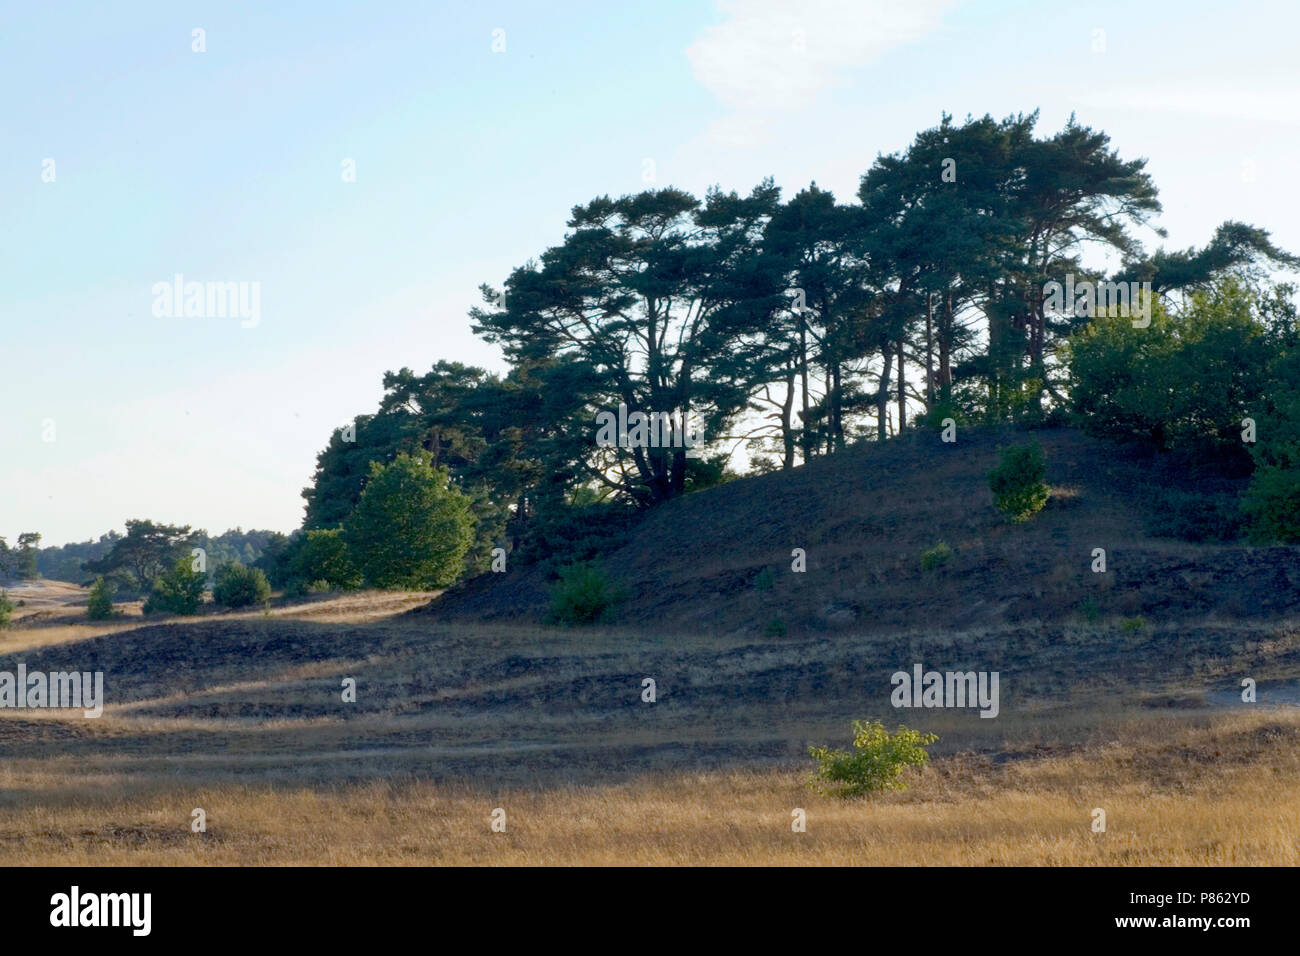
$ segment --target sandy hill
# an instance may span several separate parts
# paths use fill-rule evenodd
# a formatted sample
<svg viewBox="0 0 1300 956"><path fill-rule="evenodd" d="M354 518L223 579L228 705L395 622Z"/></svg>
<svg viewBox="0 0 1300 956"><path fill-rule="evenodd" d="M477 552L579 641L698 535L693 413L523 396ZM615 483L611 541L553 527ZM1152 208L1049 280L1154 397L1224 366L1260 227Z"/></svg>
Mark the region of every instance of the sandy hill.
<svg viewBox="0 0 1300 956"><path fill-rule="evenodd" d="M1146 534L1155 490L1189 478L1171 463L1070 430L964 429L953 444L942 443L937 433L920 432L880 445L868 443L788 472L749 477L687 496L653 511L603 563L627 593L616 623L635 629L759 636L775 617L784 621L791 635L980 627L1069 621L1143 619L1154 624L1193 618L1209 622L1277 619L1300 608L1300 549L1193 544ZM540 568L525 567L479 577L433 602L424 612L451 620L540 621L548 603L549 583ZM1045 449L1053 495L1046 509L1025 525L1008 524L994 506L986 480L1002 445L1037 440ZM939 568L923 569L921 554L941 541L954 551ZM1107 573L1092 572L1093 549L1105 548ZM806 550L807 572L790 570L795 547Z"/></svg>

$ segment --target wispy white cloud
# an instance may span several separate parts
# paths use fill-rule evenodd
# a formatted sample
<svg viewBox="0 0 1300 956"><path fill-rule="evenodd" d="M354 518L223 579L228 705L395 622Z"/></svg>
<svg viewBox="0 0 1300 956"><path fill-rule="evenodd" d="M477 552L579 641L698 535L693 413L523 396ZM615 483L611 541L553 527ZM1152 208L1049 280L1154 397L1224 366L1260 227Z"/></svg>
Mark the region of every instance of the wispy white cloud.
<svg viewBox="0 0 1300 956"><path fill-rule="evenodd" d="M801 0L717 0L725 20L706 29L685 51L697 79L734 112L714 125L713 137L736 145L758 142L772 118L810 107L824 91L844 83L850 71L870 64L888 51L914 41L939 27L945 11L955 5L955 0Z"/></svg>

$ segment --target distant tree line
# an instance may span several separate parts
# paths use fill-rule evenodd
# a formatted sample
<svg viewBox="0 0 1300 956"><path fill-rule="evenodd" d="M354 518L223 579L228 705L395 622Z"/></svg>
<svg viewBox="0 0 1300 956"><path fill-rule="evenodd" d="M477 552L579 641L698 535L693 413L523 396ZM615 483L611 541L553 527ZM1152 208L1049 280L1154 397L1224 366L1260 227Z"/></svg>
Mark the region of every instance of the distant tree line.
<svg viewBox="0 0 1300 956"><path fill-rule="evenodd" d="M159 530L173 527L142 520L127 521L128 536L132 527L138 527L136 540L123 547L117 558L107 564L103 562L126 536L113 529L97 539L42 548L35 552L36 569L40 577L86 585L102 572L116 578L119 585L136 590L147 591L156 576L157 562L143 556L151 553L181 551L188 555L190 548L202 548L206 554L205 563L213 572L207 576L212 579L217 568L235 561L250 566L258 560L273 531L232 529L214 537L204 530L191 530L188 526L159 535ZM141 564L127 558L128 554L139 555Z"/></svg>
<svg viewBox="0 0 1300 956"><path fill-rule="evenodd" d="M234 528L214 537L205 531L141 519L127 520L125 534L112 530L94 540L38 549L40 534L21 534L18 549L10 549L0 537L0 577L45 578L92 586L88 615L101 620L114 616L113 597L145 597L145 611L195 612L208 589L212 589L217 603L233 608L264 600L270 595L264 573L253 568L274 532Z"/></svg>
<svg viewBox="0 0 1300 956"><path fill-rule="evenodd" d="M127 520L125 536L112 531L97 542L101 556L82 562L81 576L93 579L87 615L97 620L114 616L113 598L120 590L145 597L143 611L188 614L196 613L210 587L215 603L232 609L266 602L272 593L264 572L253 566L273 532L234 529L214 538L204 531L145 520Z"/></svg>

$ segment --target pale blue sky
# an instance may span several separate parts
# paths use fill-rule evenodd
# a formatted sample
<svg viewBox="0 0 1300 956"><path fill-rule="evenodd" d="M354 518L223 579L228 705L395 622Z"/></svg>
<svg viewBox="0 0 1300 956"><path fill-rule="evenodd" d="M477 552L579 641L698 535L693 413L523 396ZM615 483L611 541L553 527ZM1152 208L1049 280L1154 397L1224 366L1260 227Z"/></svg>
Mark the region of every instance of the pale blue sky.
<svg viewBox="0 0 1300 956"><path fill-rule="evenodd" d="M919 0L670 0L646 4L465 2L228 4L8 5L0 35L0 392L0 536L40 530L49 545L88 538L140 516L220 531L236 525L290 530L301 521L301 491L332 428L377 405L383 371L449 359L500 367L496 351L472 337L466 315L482 282L499 284L509 270L561 239L569 209L598 195L638 191L649 159L658 185L746 190L768 174L790 194L814 180L848 200L877 153L898 151L946 110L959 117L1042 109L1041 134L1060 128L1069 114L1108 132L1124 157L1149 157L1173 248L1205 243L1217 223L1232 217L1269 229L1281 246L1300 252L1300 208L1293 165L1300 150L1300 79L1295 48L1300 6L1290 2L1067 3ZM242 329L238 319L155 318L151 287L179 272L188 279L261 283L261 323ZM193 28L206 30L206 53L191 52ZM343 160L356 161L356 183L342 182ZM493 53L493 30L504 30L505 52ZM44 160L54 159L55 181L42 182Z"/></svg>

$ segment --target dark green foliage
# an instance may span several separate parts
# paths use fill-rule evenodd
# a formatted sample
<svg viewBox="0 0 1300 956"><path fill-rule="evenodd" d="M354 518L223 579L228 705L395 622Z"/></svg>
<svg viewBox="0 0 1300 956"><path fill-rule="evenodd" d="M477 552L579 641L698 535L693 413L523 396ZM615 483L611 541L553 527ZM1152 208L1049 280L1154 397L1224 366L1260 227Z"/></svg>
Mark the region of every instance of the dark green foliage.
<svg viewBox="0 0 1300 956"><path fill-rule="evenodd" d="M91 573L109 575L120 572L128 576L127 580L141 592L149 591L158 578L184 558L188 567L190 550L197 545L197 536L189 526L175 526L160 524L147 520L127 520L127 534L114 542L111 550L102 560L86 562L85 570Z"/></svg>
<svg viewBox="0 0 1300 956"><path fill-rule="evenodd" d="M115 531L111 531L95 540L43 548L38 552L38 568L42 576L48 579L83 584L95 577L85 571L83 565L88 562L101 560L107 556L122 535Z"/></svg>
<svg viewBox="0 0 1300 956"><path fill-rule="evenodd" d="M591 562L578 562L559 569L557 584L553 587L551 606L546 619L548 624L575 625L601 623L611 620L617 605L623 598L622 592L613 584L600 566Z"/></svg>
<svg viewBox="0 0 1300 956"><path fill-rule="evenodd" d="M1258 468L1243 503L1243 512L1249 520L1252 540L1259 543L1277 542L1287 544L1300 544L1300 470L1264 464Z"/></svg>
<svg viewBox="0 0 1300 956"><path fill-rule="evenodd" d="M213 597L216 604L232 609L256 605L264 605L269 601L271 594L270 585L265 575L260 569L247 567L237 562L224 565L217 571Z"/></svg>
<svg viewBox="0 0 1300 956"><path fill-rule="evenodd" d="M389 465L371 463L371 474L355 510L345 519L341 534L350 562L360 571L366 584L371 587L413 590L446 587L454 583L463 572L465 555L473 541L474 520L469 498L452 483L446 468L434 468L427 457L399 454Z"/></svg>
<svg viewBox="0 0 1300 956"><path fill-rule="evenodd" d="M299 537L293 546L290 558L291 578L304 583L325 582L328 589L343 590L361 588L364 583L363 575L352 560L340 529L311 529Z"/></svg>
<svg viewBox="0 0 1300 956"><path fill-rule="evenodd" d="M143 607L145 614L159 612L186 615L196 614L202 602L205 589L205 575L194 568L194 561L188 556L177 560L172 568L155 580L152 590Z"/></svg>
<svg viewBox="0 0 1300 956"><path fill-rule="evenodd" d="M1173 313L1157 304L1149 328L1134 328L1131 319L1120 317L1096 319L1070 343L1073 407L1088 432L1114 440L1138 440L1161 450L1181 450L1197 461L1237 458L1244 462L1247 454L1241 439L1242 420L1258 408L1270 380L1270 361L1274 352L1265 327L1252 312L1254 294L1240 282L1229 279L1193 296L1186 308Z"/></svg>
<svg viewBox="0 0 1300 956"><path fill-rule="evenodd" d="M206 554L207 566L210 570L228 564L237 562L250 567L260 558L266 545L276 533L262 530L250 530L246 532L237 527L219 535L213 536L202 530L195 532L195 547L203 548Z"/></svg>
<svg viewBox="0 0 1300 956"><path fill-rule="evenodd" d="M1260 403L1257 425L1257 443L1251 448L1257 470L1242 504L1250 523L1250 538L1257 542L1300 543L1300 335L1293 306L1288 302L1274 308L1275 332L1272 338L1278 354L1273 363L1271 380Z"/></svg>
<svg viewBox="0 0 1300 956"><path fill-rule="evenodd" d="M763 632L764 637L774 638L778 638L786 636L788 632L788 628L784 619L778 615L769 619L767 623L764 625Z"/></svg>
<svg viewBox="0 0 1300 956"><path fill-rule="evenodd" d="M892 335L907 340L929 318L937 358L935 398L945 401L964 378L981 384L981 416L990 421L1039 416L1047 390L1060 387L1048 358L1070 325L1046 311L1041 291L1047 281L1077 270L1079 250L1095 244L1133 255L1140 250L1127 228L1143 223L1161 208L1143 160L1122 161L1105 134L1071 122L1057 134L1036 139L1037 112L996 121L990 115L955 125L946 114L938 127L920 132L904 155L880 156L862 180L859 196L869 215L870 245L875 265L886 272L881 318L893 324ZM988 326L987 347L981 350L957 317L972 306L985 314ZM947 158L955 161L955 179L945 182L941 175Z"/></svg>
<svg viewBox="0 0 1300 956"><path fill-rule="evenodd" d="M284 587L284 596L287 598L300 598L309 592L307 582L295 578L290 580ZM328 590L328 582L323 582L326 586Z"/></svg>
<svg viewBox="0 0 1300 956"><path fill-rule="evenodd" d="M1132 264L1117 277L1122 280L1143 279L1152 282L1155 292L1162 292L1203 287L1216 278L1230 274L1261 276L1267 266L1295 269L1300 266L1300 259L1273 245L1266 231L1236 221L1227 221L1220 225L1209 243L1200 250L1193 249L1171 252L1160 250L1144 262Z"/></svg>
<svg viewBox="0 0 1300 956"><path fill-rule="evenodd" d="M552 504L538 510L531 533L516 556L520 563L540 563L548 572L568 564L593 560L622 546L638 517L636 509L625 503L603 502L581 505Z"/></svg>
<svg viewBox="0 0 1300 956"><path fill-rule="evenodd" d="M112 618L116 614L113 604L114 586L101 575L95 579L90 589L87 606L87 617L92 620L104 620Z"/></svg>
<svg viewBox="0 0 1300 956"><path fill-rule="evenodd" d="M799 290L797 302L779 311L767 328L779 334L764 343L775 352L766 363L771 382L784 384L783 393L798 386L800 403L797 410L768 399L764 403L776 407L782 435L782 465L792 467L796 447L804 460L843 449L850 432L850 415L881 408L880 397L866 390L867 380L858 360L892 346L902 329L897 317L872 307L881 299L882 270L872 270L868 254L870 224L861 207L837 203L832 194L813 183L775 211L763 235L764 268L781 270L783 288ZM809 377L826 381L827 391L821 399L814 398L804 384Z"/></svg>
<svg viewBox="0 0 1300 956"><path fill-rule="evenodd" d="M487 571L491 564L491 551L508 537L508 527L511 517L509 511L496 503L492 489L488 485L481 484L462 489L469 502L469 510L473 523L473 537L464 557L465 575L470 576Z"/></svg>
<svg viewBox="0 0 1300 956"><path fill-rule="evenodd" d="M12 613L16 606L5 591L0 590L0 629L4 629L8 627L10 623Z"/></svg>
<svg viewBox="0 0 1300 956"><path fill-rule="evenodd" d="M935 401L929 410L917 416L915 422L916 426L940 432L945 428L945 421L950 419L958 428L969 421L967 410L954 397Z"/></svg>
<svg viewBox="0 0 1300 956"><path fill-rule="evenodd" d="M553 459L552 448L560 434L572 445L576 431L554 399L561 396L582 403L563 382L557 384L554 396L542 396L537 378L546 369L515 369L504 379L462 363L440 361L424 376L405 368L384 375L385 394L378 414L357 417L349 428L334 431L328 447L319 454L314 484L302 492L307 501L306 530L339 527L358 505L373 463L388 464L399 454L426 455L435 467L446 468L459 489L469 498L476 534L463 559L468 573L485 572L491 563L491 549L506 541L517 547L535 509L534 496L547 475L570 471L571 458ZM265 568L276 584L273 567Z"/></svg>
<svg viewBox="0 0 1300 956"><path fill-rule="evenodd" d="M999 465L989 474L989 484L994 496L995 505L1013 522L1023 522L1042 510L1048 499L1050 491L1046 483L1046 462L1041 446L1034 444L1012 446L1002 450Z"/></svg>
<svg viewBox="0 0 1300 956"><path fill-rule="evenodd" d="M759 571L754 580L754 587L760 591L766 591L771 589L774 585L774 575L770 568L764 567Z"/></svg>
<svg viewBox="0 0 1300 956"><path fill-rule="evenodd" d="M91 583L97 575L86 568L89 563L104 568L103 562L123 536L114 530L97 539L40 549L37 556L39 572L44 578L81 584ZM252 530L246 531L236 528L213 536L202 530L193 532L191 546L205 549L208 569L235 561L250 565L260 560L267 542L274 537L285 538L270 531ZM136 590L140 582L123 565L100 573L112 584L119 584Z"/></svg>
<svg viewBox="0 0 1300 956"><path fill-rule="evenodd" d="M1240 501L1236 491L1171 488L1156 492L1147 525L1149 533L1197 541L1230 541L1247 529L1253 542L1300 542L1300 401L1300 343L1291 286L1273 286L1262 292L1238 276L1224 276L1202 287L1178 310L1157 306L1151 328L1137 330L1125 319L1098 319L1072 341L1069 353L1073 381L1072 402L1080 422L1088 432L1166 451L1181 484L1183 475L1237 478L1255 472L1250 488ZM1255 423L1256 441L1249 443L1247 420Z"/></svg>
<svg viewBox="0 0 1300 956"><path fill-rule="evenodd" d="M400 451L413 452L421 450L420 435L422 424L416 417L403 411L357 416L349 427L335 430L327 447L318 456L314 483L301 493L307 502L304 529L337 528L358 504L372 462L388 463Z"/></svg>
<svg viewBox="0 0 1300 956"><path fill-rule="evenodd" d="M1288 353L1279 321L1262 321L1250 305L1262 265L1300 266L1253 226L1225 222L1205 249L1145 254L1134 233L1161 209L1144 160L1122 160L1105 133L1069 121L1059 132L1040 136L1035 114L941 122L917 135L904 153L879 157L862 178L855 206L812 184L785 202L770 180L744 195L713 189L702 199L672 187L575 205L562 240L519 267L471 313L474 332L503 351L510 370L503 376L453 362L386 373L381 407L331 435L307 498L306 530L353 526L373 466L424 455L468 501L475 531L460 557L466 574L487 570L492 547L504 546L514 562L560 566L596 558L621 543L627 513L727 480L726 457L686 458L684 450L598 440L597 420L624 405L631 415L691 412L715 452L748 442L756 472L838 452L865 435L883 441L908 427L1007 422L1050 428L1073 413L1091 432L1221 465L1231 477L1244 478L1255 465L1238 435L1243 416L1283 427L1290 399L1268 383L1281 380L1269 356ZM1048 283L1106 280L1081 264L1088 248L1122 256L1117 281L1153 280L1156 290L1190 298L1156 305L1150 327L1134 329L1129 316L1094 320L1063 308ZM1289 535L1292 494L1261 438L1259 482L1249 501L1256 536ZM1230 515L1185 502L1164 517L1163 532L1214 539L1232 534ZM1018 521L1044 507L1046 482L1008 473L998 501ZM335 579L293 567L301 539L269 541L265 571L276 585ZM428 575L383 570L361 567L385 540L348 547L367 580L432 580Z"/></svg>
<svg viewBox="0 0 1300 956"><path fill-rule="evenodd" d="M287 587L294 576L293 561L301 547L302 531L296 531L290 537L280 533L269 533L262 552L252 566L262 570L273 587Z"/></svg>
<svg viewBox="0 0 1300 956"><path fill-rule="evenodd" d="M747 343L765 332L775 311L783 305L781 274L760 267L758 250L765 225L778 206L779 190L767 181L744 197L712 190L703 201L676 188L664 188L615 199L600 197L573 209L566 239L509 275L504 301L485 287L485 307L472 311L475 332L503 349L509 362L542 383L552 433L542 436L544 456L554 462L553 475L569 469L567 491L588 481L645 506L684 494L689 461L683 448L599 446L594 412L612 412L622 403L633 413L693 413L706 439L745 409L764 351Z"/></svg>
<svg viewBox="0 0 1300 956"><path fill-rule="evenodd" d="M733 473L728 471L726 467L727 456L720 455L708 458L688 458L685 465L684 492L691 493L720 485L738 477Z"/></svg>
<svg viewBox="0 0 1300 956"><path fill-rule="evenodd" d="M18 547L14 557L14 571L19 579L32 580L39 577L38 562L37 556L41 534L34 532L24 532L19 535L17 541Z"/></svg>
<svg viewBox="0 0 1300 956"><path fill-rule="evenodd" d="M530 515L531 482L546 469L536 459L540 448L526 439L539 438L548 428L534 382L516 368L504 380L484 369L440 360L422 377L405 368L384 376L385 394L375 424L386 416L410 421L407 431L418 438L418 446L393 446L388 458L402 450L427 452L434 467L446 468L458 488L469 497L475 528L474 538L464 558L467 573L481 573L490 566L491 550L507 538L516 538Z"/></svg>
<svg viewBox="0 0 1300 956"><path fill-rule="evenodd" d="M4 537L0 537L0 580L13 576L26 581L40 577L38 562L40 534L33 532L25 532L19 535L16 548L10 548Z"/></svg>

